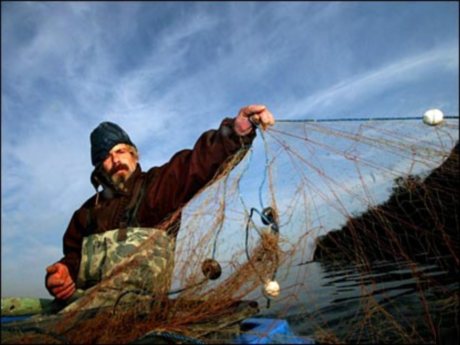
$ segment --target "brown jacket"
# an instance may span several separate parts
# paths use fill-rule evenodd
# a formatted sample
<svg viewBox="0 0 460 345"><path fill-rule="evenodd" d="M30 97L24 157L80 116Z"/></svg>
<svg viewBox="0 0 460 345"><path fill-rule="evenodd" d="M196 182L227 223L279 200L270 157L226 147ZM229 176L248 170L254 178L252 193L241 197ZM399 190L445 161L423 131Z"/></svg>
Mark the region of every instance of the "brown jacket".
<svg viewBox="0 0 460 345"><path fill-rule="evenodd" d="M109 200L100 195L96 208L96 195L87 200L73 215L63 238L64 257L60 261L68 267L72 278L76 281L80 264L83 238L88 235L127 226L153 227L167 230L172 236L176 236L180 225L180 213L176 212L184 205L202 188L211 181L229 159L241 149L248 149L255 136L255 131L244 137L237 136L233 129L233 119L225 119L218 130L210 130L202 134L192 150L183 150L175 154L169 162L160 167L154 167L143 173L139 165L127 183L127 193L119 193ZM129 223L129 215L135 214Z"/></svg>

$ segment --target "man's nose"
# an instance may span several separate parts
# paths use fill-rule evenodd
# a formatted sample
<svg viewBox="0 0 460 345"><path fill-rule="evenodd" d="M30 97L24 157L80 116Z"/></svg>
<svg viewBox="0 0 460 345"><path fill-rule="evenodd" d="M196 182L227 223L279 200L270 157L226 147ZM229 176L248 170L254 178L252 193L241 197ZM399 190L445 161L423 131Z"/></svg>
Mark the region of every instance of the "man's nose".
<svg viewBox="0 0 460 345"><path fill-rule="evenodd" d="M116 154L115 153L112 157L112 160L113 164L118 164L120 161L120 157Z"/></svg>

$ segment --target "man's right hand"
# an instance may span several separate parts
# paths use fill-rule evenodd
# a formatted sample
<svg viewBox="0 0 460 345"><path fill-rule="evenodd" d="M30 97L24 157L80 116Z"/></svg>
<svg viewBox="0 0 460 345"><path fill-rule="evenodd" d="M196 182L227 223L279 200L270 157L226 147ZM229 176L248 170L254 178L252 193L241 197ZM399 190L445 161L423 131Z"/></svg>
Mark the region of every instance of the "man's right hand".
<svg viewBox="0 0 460 345"><path fill-rule="evenodd" d="M46 268L47 274L46 282L46 286L49 292L58 299L65 300L72 296L76 289L75 284L71 277L69 272L67 266L61 263L56 263Z"/></svg>

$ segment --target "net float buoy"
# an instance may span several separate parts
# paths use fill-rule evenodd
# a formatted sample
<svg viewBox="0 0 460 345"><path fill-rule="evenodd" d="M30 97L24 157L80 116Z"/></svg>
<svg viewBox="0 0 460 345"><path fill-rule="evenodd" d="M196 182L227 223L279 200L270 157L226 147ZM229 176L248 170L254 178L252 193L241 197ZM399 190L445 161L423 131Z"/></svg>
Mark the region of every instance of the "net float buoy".
<svg viewBox="0 0 460 345"><path fill-rule="evenodd" d="M423 118L423 122L428 125L433 126L439 125L443 120L444 115L442 111L438 109L429 109L424 113Z"/></svg>
<svg viewBox="0 0 460 345"><path fill-rule="evenodd" d="M280 287L277 281L268 281L264 284L263 289L263 294L268 298L275 298L279 296L280 292Z"/></svg>
<svg viewBox="0 0 460 345"><path fill-rule="evenodd" d="M202 272L206 278L211 279L209 280L214 280L218 279L221 275L222 273L222 269L220 265L216 260L212 259L206 259L202 264Z"/></svg>

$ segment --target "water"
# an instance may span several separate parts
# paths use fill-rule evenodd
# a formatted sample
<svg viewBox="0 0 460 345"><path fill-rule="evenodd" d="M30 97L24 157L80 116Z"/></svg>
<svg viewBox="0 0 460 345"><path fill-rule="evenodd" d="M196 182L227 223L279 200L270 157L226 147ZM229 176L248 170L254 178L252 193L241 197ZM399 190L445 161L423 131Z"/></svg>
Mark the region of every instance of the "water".
<svg viewBox="0 0 460 345"><path fill-rule="evenodd" d="M459 294L458 267L448 261L448 257L427 258L423 262L399 261L395 262L381 261L365 265L357 265L353 263L330 263L314 262L302 265L288 265L280 269L277 277L282 289L281 296L276 300L272 301L269 309L264 308L265 300L258 301L262 310L259 316L286 319L295 335L325 343L424 343L457 344L460 339L460 329L458 325L459 311Z"/></svg>
<svg viewBox="0 0 460 345"><path fill-rule="evenodd" d="M458 325L459 311L459 287L457 266L446 264L446 258L429 258L420 263L405 261L392 262L384 261L376 262L369 265L359 265L348 263L330 264L315 262L299 266L278 279L286 288L279 301L273 301L270 309L263 311L263 314L286 318L296 334L312 337L324 342L369 343L432 343L457 344L460 338L460 329Z"/></svg>

